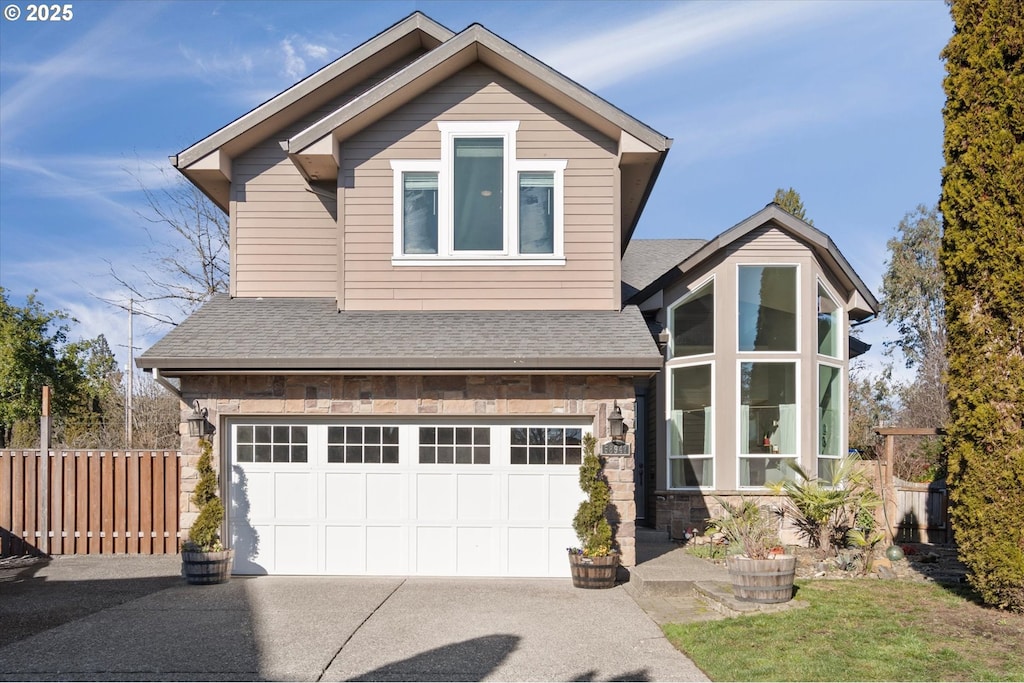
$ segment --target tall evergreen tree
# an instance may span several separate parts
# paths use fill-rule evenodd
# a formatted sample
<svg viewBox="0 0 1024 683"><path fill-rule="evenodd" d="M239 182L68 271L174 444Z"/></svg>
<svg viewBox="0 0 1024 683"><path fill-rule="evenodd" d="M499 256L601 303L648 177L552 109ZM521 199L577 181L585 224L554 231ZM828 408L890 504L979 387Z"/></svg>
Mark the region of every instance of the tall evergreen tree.
<svg viewBox="0 0 1024 683"><path fill-rule="evenodd" d="M1024 612L1024 213L1024 9L1020 0L952 0L953 35L942 54L946 62L944 165L940 208L945 222L941 258L944 276L949 363L948 380L951 413L947 442L953 525L962 560L968 567L970 581L988 603Z"/></svg>
<svg viewBox="0 0 1024 683"><path fill-rule="evenodd" d="M786 191L779 187L774 194L773 202L777 204L782 208L812 226L814 221L806 217L805 209L800 195L794 188L790 187Z"/></svg>

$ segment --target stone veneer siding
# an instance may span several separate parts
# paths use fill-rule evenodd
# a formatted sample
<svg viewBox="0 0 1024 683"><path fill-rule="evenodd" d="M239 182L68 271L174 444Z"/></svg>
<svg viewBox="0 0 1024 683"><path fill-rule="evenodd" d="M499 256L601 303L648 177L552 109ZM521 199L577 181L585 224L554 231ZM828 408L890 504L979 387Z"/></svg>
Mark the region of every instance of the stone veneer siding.
<svg viewBox="0 0 1024 683"><path fill-rule="evenodd" d="M219 429L213 440L215 461L224 467L223 418L231 416L343 417L364 416L368 417L391 416L427 419L442 416L446 418L588 416L593 420L593 433L600 443L607 441L607 416L617 400L627 425L634 427L634 377L601 375L248 375L186 376L181 379L183 400L182 421L186 420L195 399L209 412L208 420ZM604 470L611 489L612 508L609 512L624 566L635 566L635 511L634 456L605 456ZM197 481L195 467L199 457L198 439L182 436L182 467L180 500L182 539L187 539L187 532L198 513L190 498ZM626 438L634 453L631 429Z"/></svg>

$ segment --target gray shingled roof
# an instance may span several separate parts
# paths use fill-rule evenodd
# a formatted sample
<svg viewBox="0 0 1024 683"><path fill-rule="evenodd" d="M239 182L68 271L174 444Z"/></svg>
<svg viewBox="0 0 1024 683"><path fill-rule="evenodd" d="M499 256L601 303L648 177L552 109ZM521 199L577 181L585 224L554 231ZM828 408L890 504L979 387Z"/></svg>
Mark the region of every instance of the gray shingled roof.
<svg viewBox="0 0 1024 683"><path fill-rule="evenodd" d="M701 248L708 241L699 239L632 239L628 245L622 260L621 266L624 299L642 290Z"/></svg>
<svg viewBox="0 0 1024 683"><path fill-rule="evenodd" d="M143 368L157 368L165 375L197 370L350 370L354 371L423 370L624 370L657 371L662 359L638 308L629 305L622 311L339 311L333 298L231 298L223 294L214 298L139 357L136 364Z"/></svg>

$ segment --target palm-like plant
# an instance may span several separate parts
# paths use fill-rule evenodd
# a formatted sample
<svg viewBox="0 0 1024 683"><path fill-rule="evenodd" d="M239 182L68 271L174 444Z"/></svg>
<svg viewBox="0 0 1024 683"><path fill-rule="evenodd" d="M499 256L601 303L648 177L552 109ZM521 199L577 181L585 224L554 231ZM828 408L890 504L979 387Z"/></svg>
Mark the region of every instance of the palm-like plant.
<svg viewBox="0 0 1024 683"><path fill-rule="evenodd" d="M794 524L811 545L820 548L823 557L828 556L835 544L845 544L848 531L857 527L868 533L873 526L873 511L882 502L865 476L856 468L857 458L848 456L842 459L833 470L831 478L826 480L811 476L798 465L787 461L787 465L796 473L797 479L786 479L770 486L774 492L786 495L789 511L794 517Z"/></svg>

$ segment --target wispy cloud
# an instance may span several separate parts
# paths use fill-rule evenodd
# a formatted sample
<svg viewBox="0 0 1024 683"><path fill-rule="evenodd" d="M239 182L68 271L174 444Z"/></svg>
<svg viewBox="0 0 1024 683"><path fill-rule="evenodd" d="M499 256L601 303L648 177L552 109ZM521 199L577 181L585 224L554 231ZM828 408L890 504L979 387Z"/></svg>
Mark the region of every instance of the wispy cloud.
<svg viewBox="0 0 1024 683"><path fill-rule="evenodd" d="M65 49L38 63L30 63L5 60L2 69L11 85L3 89L3 96L0 100L0 123L5 141L16 139L24 130L36 126L82 96L95 95L95 78L107 81L152 78L152 65L139 58L138 51L128 49L133 35L142 26L148 23L159 7L156 3L129 3L119 5L104 19Z"/></svg>
<svg viewBox="0 0 1024 683"><path fill-rule="evenodd" d="M632 22L566 43L562 34L550 36L550 44L533 48L540 58L574 79L596 89L616 84L642 73L650 72L689 57L714 52L730 52L745 44L757 41L778 40L784 35L811 25L834 20L839 16L864 9L867 3L845 2L806 2L793 0L780 2L716 2L670 4L667 9Z"/></svg>
<svg viewBox="0 0 1024 683"><path fill-rule="evenodd" d="M290 39L285 39L281 41L280 46L283 53L285 75L293 79L301 78L306 72L306 66L304 60L297 55Z"/></svg>

